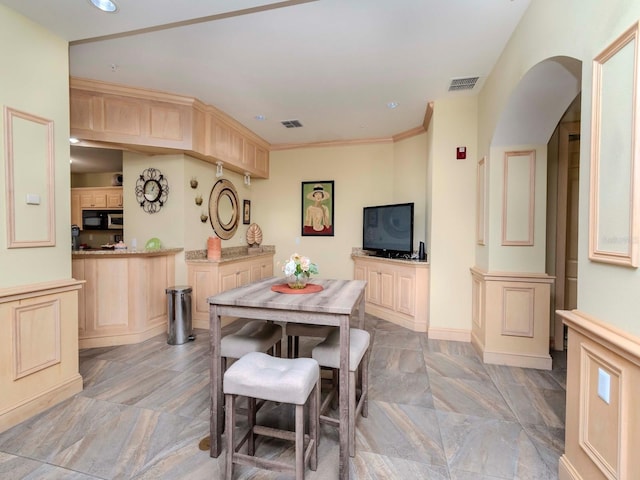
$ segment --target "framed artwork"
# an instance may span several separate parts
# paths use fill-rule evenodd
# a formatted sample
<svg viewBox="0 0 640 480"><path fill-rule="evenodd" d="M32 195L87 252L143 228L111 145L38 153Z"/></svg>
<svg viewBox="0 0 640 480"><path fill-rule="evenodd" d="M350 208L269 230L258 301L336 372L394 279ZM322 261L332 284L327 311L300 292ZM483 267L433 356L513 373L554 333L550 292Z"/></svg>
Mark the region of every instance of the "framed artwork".
<svg viewBox="0 0 640 480"><path fill-rule="evenodd" d="M250 224L251 204L250 200L243 200L243 224Z"/></svg>
<svg viewBox="0 0 640 480"><path fill-rule="evenodd" d="M312 182L302 182L302 221L301 236L334 236L334 206L335 198L334 181L314 181Z"/></svg>

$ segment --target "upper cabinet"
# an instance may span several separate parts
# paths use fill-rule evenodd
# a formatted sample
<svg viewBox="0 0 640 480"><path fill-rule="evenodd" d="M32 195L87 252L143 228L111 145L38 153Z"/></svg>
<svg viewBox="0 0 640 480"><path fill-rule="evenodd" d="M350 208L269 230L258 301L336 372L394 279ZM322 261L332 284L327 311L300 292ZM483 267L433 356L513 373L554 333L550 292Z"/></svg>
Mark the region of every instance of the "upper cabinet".
<svg viewBox="0 0 640 480"><path fill-rule="evenodd" d="M242 125L215 108L204 104L193 98L90 80L70 78L70 110L71 136L87 141L120 144L138 151L164 153L180 151L212 163L223 162L223 167L241 174L248 173L257 178L269 178L269 144Z"/></svg>

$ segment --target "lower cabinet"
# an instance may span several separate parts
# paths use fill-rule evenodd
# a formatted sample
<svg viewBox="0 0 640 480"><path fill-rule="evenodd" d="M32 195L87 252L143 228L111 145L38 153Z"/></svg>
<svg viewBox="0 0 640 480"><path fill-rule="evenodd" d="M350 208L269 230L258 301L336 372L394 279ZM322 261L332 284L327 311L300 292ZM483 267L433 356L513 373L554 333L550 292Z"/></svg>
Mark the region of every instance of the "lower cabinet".
<svg viewBox="0 0 640 480"><path fill-rule="evenodd" d="M216 262L201 260L187 260L188 280L189 284L192 288L192 318L194 328L209 329L209 310L208 297L261 279L273 276L273 253L259 255L253 255L232 260ZM223 325L228 323L233 319L223 319Z"/></svg>
<svg viewBox="0 0 640 480"><path fill-rule="evenodd" d="M429 265L425 262L390 259L354 255L354 279L359 280L367 280L367 285L365 295L365 309L367 313L400 325L415 331L426 332L428 327L429 297Z"/></svg>
<svg viewBox="0 0 640 480"><path fill-rule="evenodd" d="M166 332L168 315L167 308L166 289L175 283L175 252L164 254L125 254L121 256L95 253L75 254L72 260L72 274L74 278L86 282L78 297L78 335L80 348L89 348L139 343L161 333Z"/></svg>

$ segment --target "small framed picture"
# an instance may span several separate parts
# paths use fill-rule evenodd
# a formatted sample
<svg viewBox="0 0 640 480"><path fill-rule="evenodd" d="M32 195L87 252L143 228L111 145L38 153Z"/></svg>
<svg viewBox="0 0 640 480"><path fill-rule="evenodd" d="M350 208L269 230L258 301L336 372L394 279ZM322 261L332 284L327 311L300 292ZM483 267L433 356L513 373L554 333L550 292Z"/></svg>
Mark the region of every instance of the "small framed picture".
<svg viewBox="0 0 640 480"><path fill-rule="evenodd" d="M334 181L316 181L312 182L302 182L302 236L334 236L334 202L335 196L334 185Z"/></svg>
<svg viewBox="0 0 640 480"><path fill-rule="evenodd" d="M250 224L251 204L250 200L243 200L243 224Z"/></svg>

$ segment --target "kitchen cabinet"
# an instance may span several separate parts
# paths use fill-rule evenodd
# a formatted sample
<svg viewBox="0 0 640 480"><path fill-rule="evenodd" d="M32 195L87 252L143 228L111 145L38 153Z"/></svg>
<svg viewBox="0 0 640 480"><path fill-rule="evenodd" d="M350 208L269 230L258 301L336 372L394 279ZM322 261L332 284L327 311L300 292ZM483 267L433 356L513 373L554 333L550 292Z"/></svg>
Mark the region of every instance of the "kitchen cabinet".
<svg viewBox="0 0 640 480"><path fill-rule="evenodd" d="M429 263L407 260L389 259L359 255L353 255L354 265L354 279L359 280L367 280L367 285L365 295L365 308L366 312L415 331L426 332L428 327L429 295Z"/></svg>
<svg viewBox="0 0 640 480"><path fill-rule="evenodd" d="M70 117L71 135L83 140L134 146L136 150L152 153L171 153L182 152L211 163L223 162L224 168L241 174L248 173L257 178L269 178L269 144L241 124L211 105L206 105L194 98L150 90L85 79L70 78Z"/></svg>
<svg viewBox="0 0 640 480"><path fill-rule="evenodd" d="M76 192L72 189L71 194L71 225L77 225L82 230L82 212L80 204L80 194Z"/></svg>
<svg viewBox="0 0 640 480"><path fill-rule="evenodd" d="M229 260L211 261L205 259L187 260L188 281L192 289L192 318L194 327L209 329L209 308L208 297L261 279L273 276L273 252L268 253L240 256ZM225 324L234 319L223 319Z"/></svg>
<svg viewBox="0 0 640 480"><path fill-rule="evenodd" d="M177 248L147 252L111 251L77 252L72 255L72 275L74 279L87 282L78 297L78 336L80 348L89 348L139 343L167 330L167 303L165 289L175 284L175 255L182 250Z"/></svg>
<svg viewBox="0 0 640 480"><path fill-rule="evenodd" d="M121 209L123 205L123 187L101 187L97 188L89 187L71 188L72 202L75 195L81 209Z"/></svg>

